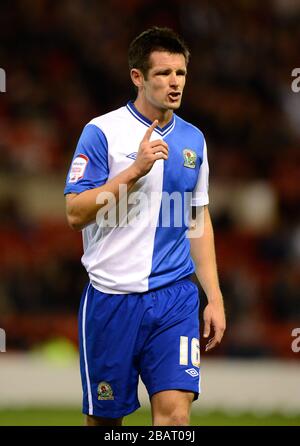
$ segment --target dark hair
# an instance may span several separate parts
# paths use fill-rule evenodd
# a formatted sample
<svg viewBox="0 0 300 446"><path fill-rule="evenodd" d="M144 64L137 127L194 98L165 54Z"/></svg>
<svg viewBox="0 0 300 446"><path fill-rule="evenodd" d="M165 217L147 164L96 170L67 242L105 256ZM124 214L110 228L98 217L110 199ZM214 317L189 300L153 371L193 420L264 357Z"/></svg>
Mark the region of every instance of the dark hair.
<svg viewBox="0 0 300 446"><path fill-rule="evenodd" d="M174 54L183 54L185 58L186 64L188 64L190 53L188 48L185 43L172 29L164 27L162 28L154 26L138 35L130 44L128 52L129 69L135 68L139 69L146 78L150 66L149 59L150 54L154 51L165 51Z"/></svg>

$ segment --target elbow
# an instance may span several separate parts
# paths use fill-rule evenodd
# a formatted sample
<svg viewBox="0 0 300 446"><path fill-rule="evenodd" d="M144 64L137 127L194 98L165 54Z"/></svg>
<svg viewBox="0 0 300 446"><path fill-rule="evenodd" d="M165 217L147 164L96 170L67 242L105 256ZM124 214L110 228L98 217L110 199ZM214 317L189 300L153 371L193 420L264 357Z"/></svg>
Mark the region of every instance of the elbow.
<svg viewBox="0 0 300 446"><path fill-rule="evenodd" d="M82 222L78 217L73 215L67 214L67 221L69 226L73 231L80 232L84 227L83 223Z"/></svg>
<svg viewBox="0 0 300 446"><path fill-rule="evenodd" d="M66 195L66 216L68 224L71 229L75 231L80 231L82 230L84 226L82 216L82 212L80 212L80 208L79 206L75 204L77 203L76 194L70 194Z"/></svg>

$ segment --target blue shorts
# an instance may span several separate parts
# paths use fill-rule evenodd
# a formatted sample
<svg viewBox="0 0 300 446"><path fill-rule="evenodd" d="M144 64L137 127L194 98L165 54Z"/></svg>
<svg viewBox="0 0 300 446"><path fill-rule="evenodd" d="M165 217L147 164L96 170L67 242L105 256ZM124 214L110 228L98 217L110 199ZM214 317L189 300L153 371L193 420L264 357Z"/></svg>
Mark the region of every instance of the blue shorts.
<svg viewBox="0 0 300 446"><path fill-rule="evenodd" d="M190 391L195 393L195 400L200 390L199 321L199 302L197 286L190 279L183 279L169 286L145 293L125 294L105 294L88 285L83 294L80 306L79 317L80 365L83 391L83 413L100 417L117 418L127 415L140 407L137 392L139 375L145 385L150 397L160 391L174 389Z"/></svg>

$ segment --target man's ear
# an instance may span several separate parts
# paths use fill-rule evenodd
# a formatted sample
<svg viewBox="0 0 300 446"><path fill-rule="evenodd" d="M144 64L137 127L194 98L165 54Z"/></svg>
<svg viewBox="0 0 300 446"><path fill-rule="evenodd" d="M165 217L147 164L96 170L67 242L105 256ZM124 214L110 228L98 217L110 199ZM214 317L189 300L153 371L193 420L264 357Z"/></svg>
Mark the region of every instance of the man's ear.
<svg viewBox="0 0 300 446"><path fill-rule="evenodd" d="M140 88L144 86L144 77L142 73L139 69L133 68L132 70L131 68L130 74L133 84L138 88Z"/></svg>

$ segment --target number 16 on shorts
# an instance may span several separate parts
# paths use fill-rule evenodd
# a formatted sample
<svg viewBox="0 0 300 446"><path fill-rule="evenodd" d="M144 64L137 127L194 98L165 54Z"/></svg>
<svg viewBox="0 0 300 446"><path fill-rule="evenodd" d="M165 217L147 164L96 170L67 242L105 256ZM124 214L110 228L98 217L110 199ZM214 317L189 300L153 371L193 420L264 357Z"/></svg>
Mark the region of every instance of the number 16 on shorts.
<svg viewBox="0 0 300 446"><path fill-rule="evenodd" d="M190 350L189 347L189 338L186 336L180 336L180 357L179 361L180 365L188 365L189 363L189 353L191 356L191 362L194 367L198 367L199 369L200 363L200 356L199 339L195 338L192 338L190 344Z"/></svg>

